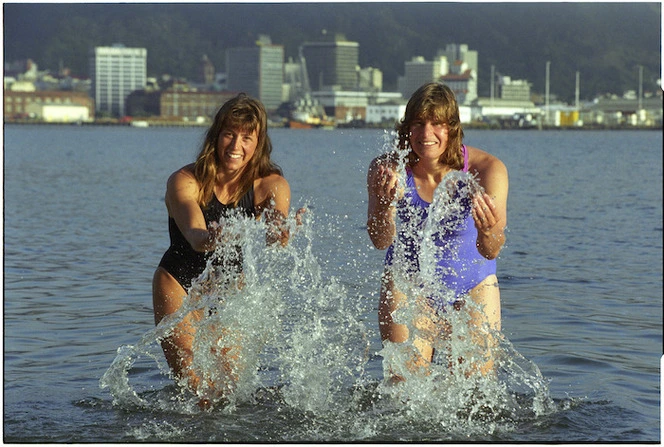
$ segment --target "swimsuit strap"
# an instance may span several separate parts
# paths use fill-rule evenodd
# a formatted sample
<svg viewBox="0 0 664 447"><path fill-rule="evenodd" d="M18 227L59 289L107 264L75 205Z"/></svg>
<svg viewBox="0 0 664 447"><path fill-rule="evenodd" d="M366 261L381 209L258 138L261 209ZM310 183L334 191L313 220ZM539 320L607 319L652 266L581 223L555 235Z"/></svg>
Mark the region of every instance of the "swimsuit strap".
<svg viewBox="0 0 664 447"><path fill-rule="evenodd" d="M469 162L468 151L465 145L462 145L462 148L464 156L464 165L463 172L468 172L469 165L468 160Z"/></svg>
<svg viewBox="0 0 664 447"><path fill-rule="evenodd" d="M414 176L411 168L409 167L411 166L406 165L405 168L407 176L406 179L407 186L415 187L414 178Z"/></svg>

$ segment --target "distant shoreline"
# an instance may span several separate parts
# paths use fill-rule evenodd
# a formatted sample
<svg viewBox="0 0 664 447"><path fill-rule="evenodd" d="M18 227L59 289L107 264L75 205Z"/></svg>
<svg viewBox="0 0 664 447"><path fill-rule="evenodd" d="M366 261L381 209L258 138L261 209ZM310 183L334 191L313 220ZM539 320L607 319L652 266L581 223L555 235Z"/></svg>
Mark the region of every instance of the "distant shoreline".
<svg viewBox="0 0 664 447"><path fill-rule="evenodd" d="M204 128L210 126L208 122L183 121L179 120L147 120L134 120L143 123L139 125L133 125L129 122L121 122L117 120L99 120L84 122L74 122L68 123L31 120L5 120L3 125L29 125L89 127L90 126L105 127L110 126L119 127L152 128L193 127ZM626 125L620 126L587 125L581 126L547 126L535 127L501 126L493 124L475 122L463 124L463 129L474 130L539 130L543 131L554 130L574 131L599 130L615 131L622 130L642 130L651 131L655 130L662 131L662 127L652 126L630 126ZM378 129L391 130L394 126L354 123L352 125L346 124L340 124L331 129ZM270 122L269 128L286 128L282 123ZM309 129L295 129L295 131L305 131Z"/></svg>

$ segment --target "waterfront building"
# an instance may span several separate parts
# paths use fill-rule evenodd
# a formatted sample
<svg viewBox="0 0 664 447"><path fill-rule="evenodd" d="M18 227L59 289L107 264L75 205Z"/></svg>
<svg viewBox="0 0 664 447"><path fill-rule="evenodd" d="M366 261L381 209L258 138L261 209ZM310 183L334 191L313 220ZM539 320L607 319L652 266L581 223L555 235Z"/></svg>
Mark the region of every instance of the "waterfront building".
<svg viewBox="0 0 664 447"><path fill-rule="evenodd" d="M399 103L403 101L401 94L392 92L379 92L349 91L338 89L328 89L328 90L312 92L312 98L318 102L323 108L326 115L334 118L335 122L340 123L346 123L354 121L362 121L367 122L367 110L370 105L377 105ZM374 119L374 114L369 118Z"/></svg>
<svg viewBox="0 0 664 447"><path fill-rule="evenodd" d="M272 45L268 36L262 36L254 47L238 48L230 48L226 52L227 88L232 91L243 92L260 100L269 111L275 111L282 102L282 87L284 75L284 48L280 45Z"/></svg>
<svg viewBox="0 0 664 447"><path fill-rule="evenodd" d="M440 76L447 74L449 70L448 62L446 56L440 56L431 61L427 61L423 56L414 56L411 60L404 63L404 75L397 78L397 90L401 93L404 98L408 98L422 85L439 80Z"/></svg>
<svg viewBox="0 0 664 447"><path fill-rule="evenodd" d="M32 103L26 107L26 113L32 118L41 122L52 123L80 123L92 121L88 108L84 106L79 106L71 104L67 105L61 105L38 103Z"/></svg>
<svg viewBox="0 0 664 447"><path fill-rule="evenodd" d="M530 127L538 125L541 121L542 114L542 110L531 101L509 100L498 98L487 98L481 97L472 102L472 115L471 119L474 121L482 121L494 123L505 122L505 121L516 122L519 127Z"/></svg>
<svg viewBox="0 0 664 447"><path fill-rule="evenodd" d="M179 117L189 119L195 119L200 117L213 118L221 106L226 102L236 96L236 92L223 91L219 92L209 91L179 91L172 89L160 93L160 116L164 118Z"/></svg>
<svg viewBox="0 0 664 447"><path fill-rule="evenodd" d="M94 109L94 103L87 92L69 91L20 91L4 90L4 121L31 119L52 122L75 122L92 120L95 116Z"/></svg>
<svg viewBox="0 0 664 447"><path fill-rule="evenodd" d="M96 47L91 51L90 58L91 93L94 99L96 111L100 113L105 113L116 118L126 114L125 105L127 96L133 91L145 88L147 75L147 50L143 48L127 48L123 45L117 44L110 47Z"/></svg>
<svg viewBox="0 0 664 447"><path fill-rule="evenodd" d="M468 105L477 98L477 77L475 72L471 69L467 69L460 74L448 73L447 75L441 76L438 80L447 85L454 93L459 105Z"/></svg>
<svg viewBox="0 0 664 447"><path fill-rule="evenodd" d="M524 80L513 80L508 76L500 76L497 83L498 97L504 100L515 101L531 101L531 84Z"/></svg>
<svg viewBox="0 0 664 447"><path fill-rule="evenodd" d="M305 59L309 83L312 91L322 91L333 87L345 90L358 90L359 52L359 43L347 41L343 35L337 34L325 38L325 40L304 43L300 49L302 55Z"/></svg>
<svg viewBox="0 0 664 447"><path fill-rule="evenodd" d="M181 119L189 121L194 121L200 118L212 119L222 105L237 94L237 92L204 90L190 89L185 85L175 84L171 87L162 91L150 91L142 90L133 92L127 99L128 116L137 117L157 116L163 119Z"/></svg>
<svg viewBox="0 0 664 447"><path fill-rule="evenodd" d="M366 108L366 123L371 124L382 124L389 128L393 128L396 123L405 115L406 104L402 101L397 102L391 102L379 104L368 104Z"/></svg>
<svg viewBox="0 0 664 447"><path fill-rule="evenodd" d="M493 99L482 97L474 101L473 104L477 111L477 116L484 117L510 117L516 114L525 114L529 113L539 115L542 111L531 101L526 101L506 100L498 98Z"/></svg>
<svg viewBox="0 0 664 447"><path fill-rule="evenodd" d="M660 94L640 99L636 98L599 98L589 104L584 105L579 112L579 118L581 123L585 126L606 126L610 127L633 126L656 127L661 129L663 121L662 92L658 93Z"/></svg>

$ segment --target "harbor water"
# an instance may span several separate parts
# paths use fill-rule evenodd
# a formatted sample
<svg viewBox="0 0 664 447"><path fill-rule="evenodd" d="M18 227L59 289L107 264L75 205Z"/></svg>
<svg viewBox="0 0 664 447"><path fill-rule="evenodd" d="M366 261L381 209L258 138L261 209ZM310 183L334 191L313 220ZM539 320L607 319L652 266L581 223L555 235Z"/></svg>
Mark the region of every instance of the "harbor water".
<svg viewBox="0 0 664 447"><path fill-rule="evenodd" d="M209 318L198 327L201 334L213 333L218 326L231 327L238 337L227 342L242 349L243 370L233 396L204 411L191 394L179 390L170 376L158 342L178 318L155 327L151 301L151 276L168 244L167 217L164 199L166 180L174 170L193 161L203 137L203 128L155 128L7 125L4 130L4 356L3 440L7 443L405 442L660 442L660 366L662 347L662 132L652 131L466 131L465 143L489 151L504 160L510 175L507 241L498 261L503 318L497 377L477 378L436 365L429 376L409 378L404 385L388 386L383 379L385 365L404 354L397 347L380 343L377 318L379 284L385 253L373 248L366 232L366 171L371 159L390 148L391 132L363 129L272 129L273 156L291 185L292 209L307 208L302 225L294 226L288 247L265 247L262 222L228 221L243 248L245 287L210 291L215 281L201 277ZM218 374L213 359L203 355L201 367ZM200 340L206 350L219 341L219 336Z"/></svg>

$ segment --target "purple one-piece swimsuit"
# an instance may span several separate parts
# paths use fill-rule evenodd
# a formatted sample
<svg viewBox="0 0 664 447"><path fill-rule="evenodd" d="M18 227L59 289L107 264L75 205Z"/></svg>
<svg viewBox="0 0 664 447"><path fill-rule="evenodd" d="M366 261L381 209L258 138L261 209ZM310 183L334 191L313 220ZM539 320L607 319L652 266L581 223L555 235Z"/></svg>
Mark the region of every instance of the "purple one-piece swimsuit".
<svg viewBox="0 0 664 447"><path fill-rule="evenodd" d="M465 295L487 277L496 273L496 261L487 259L478 252L476 242L478 235L471 212L472 208L472 197L458 197L454 200L459 200L461 205L461 212L455 216L446 217L445 221L441 223L441 231L433 235L434 241L438 249L436 256L437 261L436 274L442 285L454 292L454 298L439 303L440 297L428 297L435 301L430 304L439 309L458 300L461 296ZM406 190L404 196L397 205L397 216L405 223L414 216L419 216L418 228L422 228L427 217L430 204L419 196L411 169L407 168ZM411 273L419 271L418 243L412 237L407 235L402 231L399 235L399 242L405 244L406 252L407 271ZM388 249L385 262L386 266L392 266L394 259L394 242ZM464 144L464 165L463 172L468 172L468 151ZM450 225L450 221L457 221L455 225Z"/></svg>

